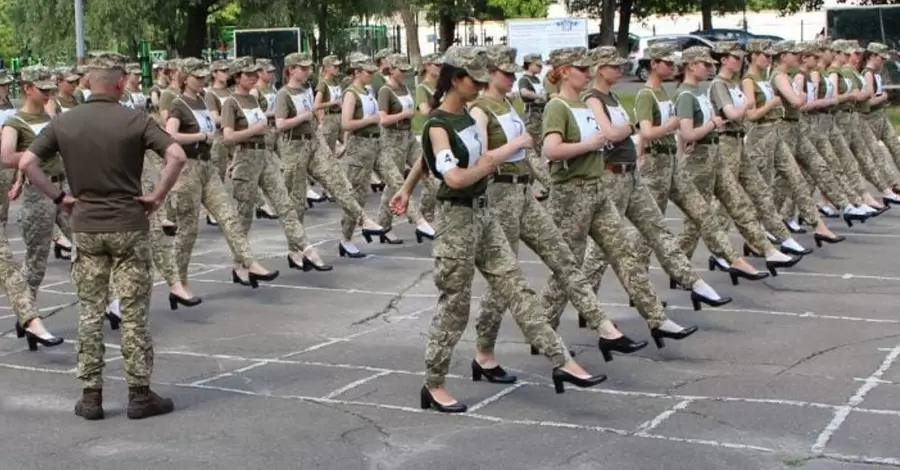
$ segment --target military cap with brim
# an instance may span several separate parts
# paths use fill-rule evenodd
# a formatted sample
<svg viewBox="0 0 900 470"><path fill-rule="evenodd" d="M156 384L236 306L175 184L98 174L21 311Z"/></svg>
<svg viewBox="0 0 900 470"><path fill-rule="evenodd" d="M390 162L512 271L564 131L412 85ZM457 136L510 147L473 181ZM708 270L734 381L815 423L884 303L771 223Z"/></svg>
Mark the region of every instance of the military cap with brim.
<svg viewBox="0 0 900 470"><path fill-rule="evenodd" d="M523 69L516 63L517 49L502 45L494 45L486 47L486 53L490 67L497 70L510 74L521 72Z"/></svg>
<svg viewBox="0 0 900 470"><path fill-rule="evenodd" d="M702 62L713 65L717 64L717 62L710 54L710 49L702 46L692 46L682 51L681 58L682 62L687 64L692 63Z"/></svg>
<svg viewBox="0 0 900 470"><path fill-rule="evenodd" d="M291 66L311 67L314 63L310 54L306 52L297 52L286 55L284 59L284 64L286 67Z"/></svg>
<svg viewBox="0 0 900 470"><path fill-rule="evenodd" d="M202 78L209 76L211 72L207 63L199 58L186 58L181 62L180 73L191 75L195 77Z"/></svg>
<svg viewBox="0 0 900 470"><path fill-rule="evenodd" d="M787 53L799 54L803 52L803 48L798 44L794 41L790 40L781 41L774 43L771 47L773 55Z"/></svg>
<svg viewBox="0 0 900 470"><path fill-rule="evenodd" d="M222 71L229 71L230 67L228 61L219 59L221 60L216 60L211 63L209 67L211 72Z"/></svg>
<svg viewBox="0 0 900 470"><path fill-rule="evenodd" d="M771 55L771 46L774 41L767 39L754 38L748 40L746 46L747 52L752 53L762 53L767 55Z"/></svg>
<svg viewBox="0 0 900 470"><path fill-rule="evenodd" d="M12 83L12 79L7 73L5 70L1 70L3 71L0 71L0 86L5 85Z"/></svg>
<svg viewBox="0 0 900 470"><path fill-rule="evenodd" d="M270 59L262 58L258 59L256 59L256 63L262 67L262 70L270 72L277 70Z"/></svg>
<svg viewBox="0 0 900 470"><path fill-rule="evenodd" d="M650 45L645 51L645 56L647 59L672 63L676 62L676 58L675 53L677 49L675 44L664 42L658 42Z"/></svg>
<svg viewBox="0 0 900 470"><path fill-rule="evenodd" d="M127 62L126 57L116 52L104 51L96 51L88 53L88 55L85 64L89 70L112 70L117 69L125 71Z"/></svg>
<svg viewBox="0 0 900 470"><path fill-rule="evenodd" d="M391 54L385 58L386 64L388 67L400 70L404 72L411 71L413 68L408 59L405 55L401 54Z"/></svg>
<svg viewBox="0 0 900 470"><path fill-rule="evenodd" d="M48 68L42 65L26 66L20 70L20 78L21 82L33 85L39 89L49 91L57 89L53 76L52 71Z"/></svg>
<svg viewBox="0 0 900 470"><path fill-rule="evenodd" d="M719 41L714 44L714 52L718 54L735 56L736 57L742 58L746 55L746 51L743 50L740 43L735 41Z"/></svg>
<svg viewBox="0 0 900 470"><path fill-rule="evenodd" d="M395 51L389 48L385 48L380 50L374 55L373 60L377 61L378 60L383 59L387 57Z"/></svg>
<svg viewBox="0 0 900 470"><path fill-rule="evenodd" d="M589 57L597 67L602 67L606 66L619 67L627 63L628 61L620 56L617 49L613 46L601 46L589 51Z"/></svg>
<svg viewBox="0 0 900 470"><path fill-rule="evenodd" d="M800 54L807 56L816 56L820 55L823 51L821 44L817 41L803 41L798 44L798 49L800 49Z"/></svg>
<svg viewBox="0 0 900 470"><path fill-rule="evenodd" d="M490 79L490 74L488 70L489 61L485 49L481 48L460 46L453 46L445 51L444 56L444 65L463 69L472 80L483 83L488 83Z"/></svg>
<svg viewBox="0 0 900 470"><path fill-rule="evenodd" d="M428 64L439 65L443 65L443 56L439 53L432 53L427 55L422 58L422 63L428 65Z"/></svg>
<svg viewBox="0 0 900 470"><path fill-rule="evenodd" d="M567 47L552 50L549 55L548 62L555 68L566 66L581 67L590 67L595 64L589 55L586 47Z"/></svg>
<svg viewBox="0 0 900 470"><path fill-rule="evenodd" d="M349 70L363 70L374 73L380 69L375 64L372 58L359 52L353 52L347 57L348 67Z"/></svg>
<svg viewBox="0 0 900 470"><path fill-rule="evenodd" d="M529 64L542 61L542 57L540 54L530 53L531 54L526 54L523 59L523 63Z"/></svg>
<svg viewBox="0 0 900 470"><path fill-rule="evenodd" d="M340 66L343 62L338 56L334 55L328 55L322 59L322 66Z"/></svg>
<svg viewBox="0 0 900 470"><path fill-rule="evenodd" d="M866 50L871 53L876 54L885 59L891 59L890 48L886 45L882 43L874 42L870 42L867 46Z"/></svg>
<svg viewBox="0 0 900 470"><path fill-rule="evenodd" d="M82 74L78 72L77 67L71 66L58 67L54 72L57 76L63 80L69 82L77 81L81 78Z"/></svg>
<svg viewBox="0 0 900 470"><path fill-rule="evenodd" d="M255 62L253 58L248 56L236 58L231 65L231 69L233 73L255 73L263 70L263 66L259 63Z"/></svg>
<svg viewBox="0 0 900 470"><path fill-rule="evenodd" d="M126 64L126 73L134 75L140 75L141 73L141 67L139 63L130 63Z"/></svg>

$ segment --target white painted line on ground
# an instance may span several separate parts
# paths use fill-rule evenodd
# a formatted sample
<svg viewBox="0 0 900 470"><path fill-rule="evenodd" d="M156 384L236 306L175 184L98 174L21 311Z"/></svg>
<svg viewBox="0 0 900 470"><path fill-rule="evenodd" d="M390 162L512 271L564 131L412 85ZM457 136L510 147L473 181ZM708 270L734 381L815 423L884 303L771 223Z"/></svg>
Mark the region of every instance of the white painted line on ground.
<svg viewBox="0 0 900 470"><path fill-rule="evenodd" d="M68 369L62 369L46 368L27 366L12 364L4 363L0 363L0 367L9 369L25 371L34 372L48 373L59 374L67 374L69 373Z"/></svg>
<svg viewBox="0 0 900 470"><path fill-rule="evenodd" d="M652 419L643 423L636 429L635 434L641 436L650 434L649 432L657 427L670 417L679 411L686 409L695 400L691 399L686 399L677 403L672 407L664 411Z"/></svg>
<svg viewBox="0 0 900 470"><path fill-rule="evenodd" d="M851 463L872 464L893 466L900 467L900 458L871 457L855 455L849 455L834 453L826 453L821 455L826 458Z"/></svg>
<svg viewBox="0 0 900 470"><path fill-rule="evenodd" d="M811 451L816 454L822 454L829 441L834 434L844 422L854 408L860 405L867 394L879 384L878 382L881 377L892 365L900 355L900 343L888 353L886 357L877 369L868 377L860 388L850 397L845 405L837 408L832 419L819 435L812 446Z"/></svg>
<svg viewBox="0 0 900 470"><path fill-rule="evenodd" d="M502 398L512 393L525 385L525 382L518 382L503 389L468 408L468 413L473 413L489 405L498 401Z"/></svg>
<svg viewBox="0 0 900 470"><path fill-rule="evenodd" d="M56 309L67 307L71 304L67 303L63 304L59 304L47 307L38 308L38 312L45 312L52 311ZM13 308L9 306L1 306L0 310L10 310ZM16 315L10 315L8 316L0 317L0 318L13 317Z"/></svg>
<svg viewBox="0 0 900 470"><path fill-rule="evenodd" d="M333 399L340 395L371 381L390 374L390 371L383 371L359 380L352 382L329 393L324 396L323 399Z"/></svg>
<svg viewBox="0 0 900 470"><path fill-rule="evenodd" d="M191 383L190 385L201 385L225 378L234 376L238 374L252 370L265 365L271 363L267 361L261 361L241 368L236 369L232 371L222 373L212 377L204 379L201 379Z"/></svg>

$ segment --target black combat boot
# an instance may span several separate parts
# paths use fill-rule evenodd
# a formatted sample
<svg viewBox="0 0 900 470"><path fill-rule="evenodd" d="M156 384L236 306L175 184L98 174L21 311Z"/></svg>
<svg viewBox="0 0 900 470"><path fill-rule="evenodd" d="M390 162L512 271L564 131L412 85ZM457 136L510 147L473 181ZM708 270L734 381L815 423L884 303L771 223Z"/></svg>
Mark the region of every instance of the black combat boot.
<svg viewBox="0 0 900 470"><path fill-rule="evenodd" d="M129 401L127 411L128 418L133 419L142 419L150 417L169 413L174 410L174 405L172 400L167 398L163 398L151 391L147 385L140 387L129 387Z"/></svg>
<svg viewBox="0 0 900 470"><path fill-rule="evenodd" d="M102 389L98 388L85 388L83 391L83 397L75 404L75 412L76 416L82 417L87 420L100 420L104 418L104 411L102 407Z"/></svg>

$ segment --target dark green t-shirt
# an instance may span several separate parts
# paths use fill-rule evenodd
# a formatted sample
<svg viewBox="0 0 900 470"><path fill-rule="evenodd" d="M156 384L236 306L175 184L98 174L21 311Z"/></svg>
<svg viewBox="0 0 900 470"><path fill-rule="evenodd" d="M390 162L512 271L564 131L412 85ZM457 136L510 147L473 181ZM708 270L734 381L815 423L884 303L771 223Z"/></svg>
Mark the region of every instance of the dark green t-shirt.
<svg viewBox="0 0 900 470"><path fill-rule="evenodd" d="M589 99L598 99L603 106L603 110L613 127L616 127L630 124L630 117L627 112L622 106L617 96L613 93L608 94L594 88L592 88L585 93L584 98L586 103ZM611 143L603 150L603 157L605 161L613 163L635 163L637 160L637 150L634 142L630 136L618 142Z"/></svg>
<svg viewBox="0 0 900 470"><path fill-rule="evenodd" d="M436 197L439 200L461 200L468 199L482 195L486 190L488 181L486 177L466 188L454 189L447 186L443 179L443 174L453 168L467 168L477 163L486 150L484 143L476 122L467 111L462 114L453 114L436 108L429 115L424 125L422 137L423 157L427 166L433 175L441 181ZM448 134L450 146L450 155L435 155L429 135L429 130L434 127L444 129Z"/></svg>

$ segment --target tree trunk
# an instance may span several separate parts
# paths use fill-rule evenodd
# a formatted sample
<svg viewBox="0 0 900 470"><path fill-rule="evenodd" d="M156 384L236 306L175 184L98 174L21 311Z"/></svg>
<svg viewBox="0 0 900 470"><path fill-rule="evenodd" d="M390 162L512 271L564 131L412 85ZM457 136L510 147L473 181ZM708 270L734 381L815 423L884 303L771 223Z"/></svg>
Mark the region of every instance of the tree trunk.
<svg viewBox="0 0 900 470"><path fill-rule="evenodd" d="M450 47L452 46L455 38L456 18L443 15L439 18L439 37L440 41L439 46L439 52L443 53Z"/></svg>
<svg viewBox="0 0 900 470"><path fill-rule="evenodd" d="M405 37L407 45L407 54L412 64L419 64L421 61L421 53L419 40L417 16L415 11L411 8L409 0L396 0L395 5L401 17L405 31Z"/></svg>
<svg viewBox="0 0 900 470"><path fill-rule="evenodd" d="M313 51L315 55L314 59L317 63L328 54L329 48L331 41L329 36L330 32L328 28L328 24L327 20L328 14L328 6L326 2L321 2L317 14L317 23L319 31L319 39Z"/></svg>
<svg viewBox="0 0 900 470"><path fill-rule="evenodd" d="M602 0L601 18L600 27L600 41L601 45L613 45L614 41L615 13L616 0Z"/></svg>
<svg viewBox="0 0 900 470"><path fill-rule="evenodd" d="M712 10L713 4L712 0L702 0L701 5L702 22L701 29L704 30L711 29L713 28L712 21Z"/></svg>
<svg viewBox="0 0 900 470"><path fill-rule="evenodd" d="M634 0L620 0L619 11L619 21L616 42L618 51L621 56L626 57L630 54L629 36L630 22L633 10Z"/></svg>
<svg viewBox="0 0 900 470"><path fill-rule="evenodd" d="M178 50L181 57L202 57L202 53L206 46L206 41L208 10L207 2L201 2L197 4L191 3L185 6L186 17L184 26L185 30L184 42Z"/></svg>

